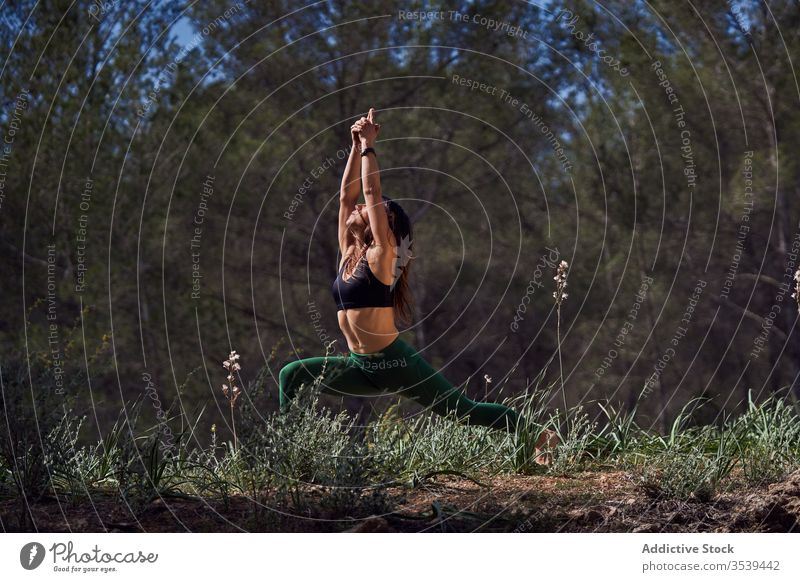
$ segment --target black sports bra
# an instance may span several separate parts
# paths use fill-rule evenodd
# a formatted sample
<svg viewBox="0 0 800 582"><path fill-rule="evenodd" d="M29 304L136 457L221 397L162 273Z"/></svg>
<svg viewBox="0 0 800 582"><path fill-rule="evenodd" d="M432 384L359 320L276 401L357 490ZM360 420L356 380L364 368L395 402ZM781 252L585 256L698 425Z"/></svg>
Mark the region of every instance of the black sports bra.
<svg viewBox="0 0 800 582"><path fill-rule="evenodd" d="M377 278L370 268L367 259L364 255L348 281L342 278L345 265L341 267L332 285L332 293L338 310L367 307L392 307L394 303L394 291L393 287L384 283Z"/></svg>

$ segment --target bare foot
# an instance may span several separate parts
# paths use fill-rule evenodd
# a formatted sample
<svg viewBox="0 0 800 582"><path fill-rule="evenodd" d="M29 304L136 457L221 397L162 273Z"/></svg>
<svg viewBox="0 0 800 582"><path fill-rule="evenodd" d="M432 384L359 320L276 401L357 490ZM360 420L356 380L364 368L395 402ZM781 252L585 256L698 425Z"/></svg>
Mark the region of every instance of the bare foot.
<svg viewBox="0 0 800 582"><path fill-rule="evenodd" d="M552 451L560 442L555 432L551 430L545 429L541 434L535 445L535 454L536 452L535 463L542 465L550 465L552 461Z"/></svg>

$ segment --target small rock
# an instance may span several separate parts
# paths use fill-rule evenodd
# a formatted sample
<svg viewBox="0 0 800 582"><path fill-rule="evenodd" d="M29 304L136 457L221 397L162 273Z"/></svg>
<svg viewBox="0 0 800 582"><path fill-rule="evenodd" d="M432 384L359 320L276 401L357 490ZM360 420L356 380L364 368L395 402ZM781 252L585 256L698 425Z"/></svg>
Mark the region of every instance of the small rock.
<svg viewBox="0 0 800 582"><path fill-rule="evenodd" d="M768 487L768 491L773 494L777 494L791 496L800 496L800 471L796 471L790 475L784 480L778 483L774 483Z"/></svg>
<svg viewBox="0 0 800 582"><path fill-rule="evenodd" d="M733 515L732 525L736 528L756 528L761 531L772 532L784 532L797 531L798 527L797 518L786 510L782 503L783 499L778 496L770 495L763 497L753 495L744 501L741 508Z"/></svg>
<svg viewBox="0 0 800 582"><path fill-rule="evenodd" d="M162 498L157 498L151 502L149 506L146 510L146 513L160 513L167 510L168 508L166 504Z"/></svg>
<svg viewBox="0 0 800 582"><path fill-rule="evenodd" d="M392 532L392 530L385 518L378 516L370 516L354 527L345 531L345 533L377 533Z"/></svg>
<svg viewBox="0 0 800 582"><path fill-rule="evenodd" d="M598 522L603 521L604 517L602 513L596 509L590 509L585 511L581 517L581 520L587 523L594 523Z"/></svg>
<svg viewBox="0 0 800 582"><path fill-rule="evenodd" d="M667 523L674 524L685 524L690 521L689 517L681 511L677 510L667 517Z"/></svg>

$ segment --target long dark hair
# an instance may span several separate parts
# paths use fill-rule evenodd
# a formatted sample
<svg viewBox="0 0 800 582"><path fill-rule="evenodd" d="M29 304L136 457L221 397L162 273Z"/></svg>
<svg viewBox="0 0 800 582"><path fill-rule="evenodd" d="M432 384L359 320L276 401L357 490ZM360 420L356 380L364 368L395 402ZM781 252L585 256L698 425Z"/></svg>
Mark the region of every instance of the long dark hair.
<svg viewBox="0 0 800 582"><path fill-rule="evenodd" d="M409 269L411 260L415 258L412 253L412 231L411 222L407 214L398 203L387 197L383 197L383 204L386 211L390 229L394 236L394 241L397 248L393 288L394 292L394 308L395 314L402 323L408 325L413 321L413 302L409 285ZM367 225L364 231L363 240L354 233L356 249L345 262L344 269L344 276L349 278L355 270L374 240L370 225Z"/></svg>

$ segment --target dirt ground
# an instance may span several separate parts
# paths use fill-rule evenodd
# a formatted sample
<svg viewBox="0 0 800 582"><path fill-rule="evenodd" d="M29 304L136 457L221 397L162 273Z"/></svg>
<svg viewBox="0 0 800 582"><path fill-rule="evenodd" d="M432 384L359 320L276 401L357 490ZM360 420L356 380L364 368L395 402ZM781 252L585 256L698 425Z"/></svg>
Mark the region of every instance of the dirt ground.
<svg viewBox="0 0 800 582"><path fill-rule="evenodd" d="M800 532L800 470L781 482L758 488L744 488L719 495L708 502L661 500L647 496L625 472L588 472L569 477L506 475L489 478L480 483L449 475L438 475L417 486L389 489L382 501L386 510L374 512L365 503L331 504L328 492L312 488L305 490L301 507L285 503L264 494L258 503L245 496L231 496L227 502L169 497L156 499L132 511L112 495L96 495L78 502L48 497L28 506L28 524L19 520L24 507L17 498L0 501L0 523L4 531L77 532L185 532L272 531L293 532L635 532Z"/></svg>

